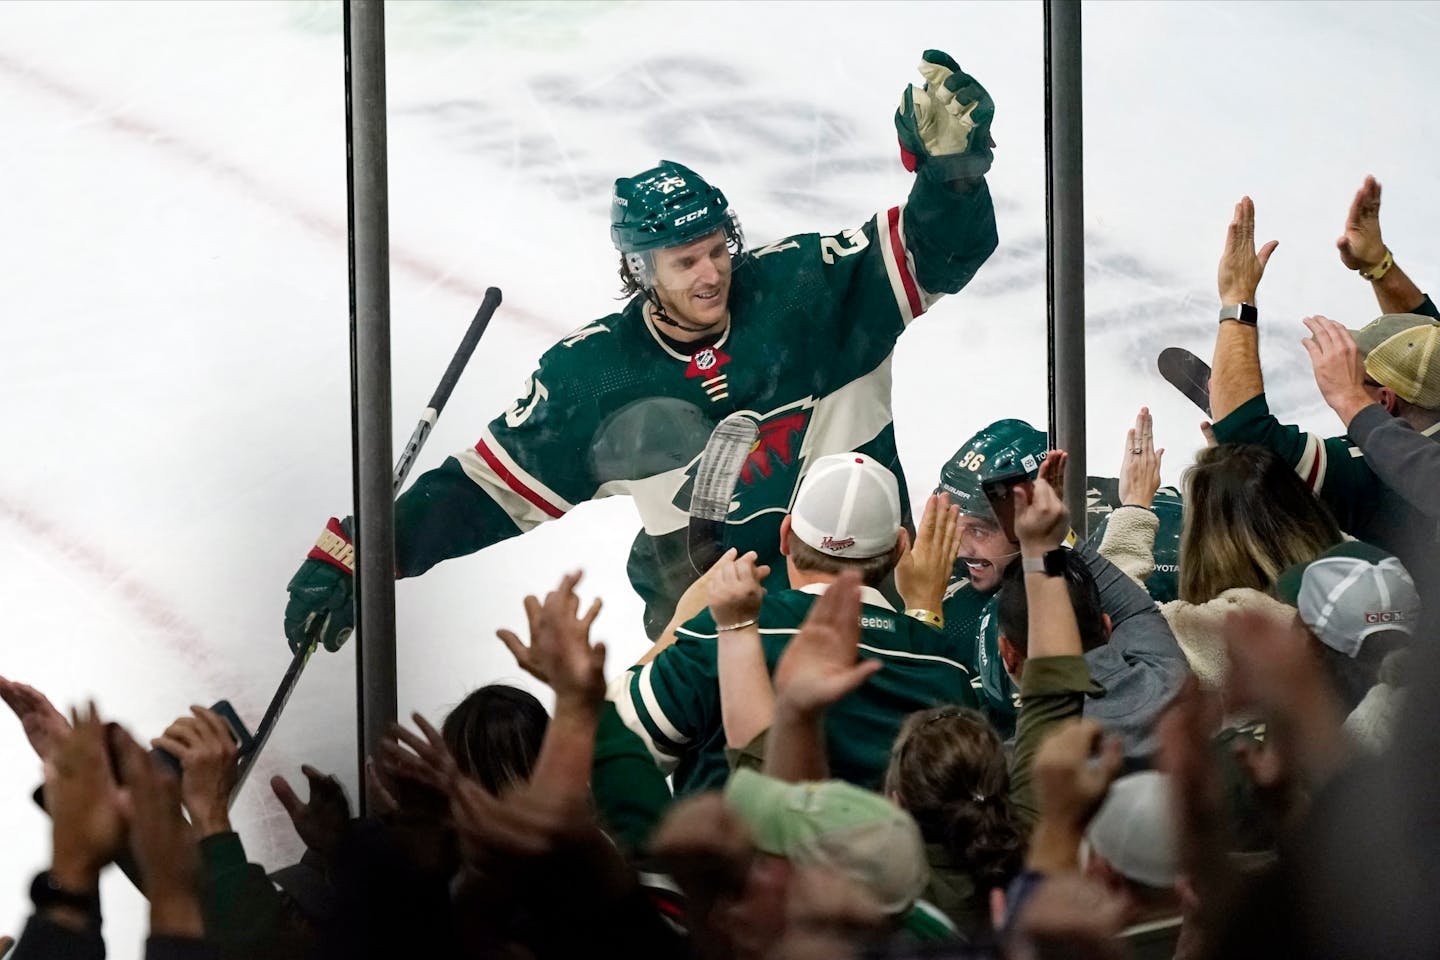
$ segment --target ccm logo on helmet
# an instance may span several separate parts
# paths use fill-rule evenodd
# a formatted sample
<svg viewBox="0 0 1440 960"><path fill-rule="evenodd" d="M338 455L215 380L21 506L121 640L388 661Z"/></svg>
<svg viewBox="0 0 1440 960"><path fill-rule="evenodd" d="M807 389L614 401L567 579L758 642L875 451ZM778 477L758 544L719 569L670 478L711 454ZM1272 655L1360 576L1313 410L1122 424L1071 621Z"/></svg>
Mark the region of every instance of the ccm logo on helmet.
<svg viewBox="0 0 1440 960"><path fill-rule="evenodd" d="M1378 612L1366 612L1365 617L1366 624L1389 623L1402 623L1407 621L1407 617L1405 611L1382 611Z"/></svg>
<svg viewBox="0 0 1440 960"><path fill-rule="evenodd" d="M678 218L673 222L673 226L677 227L704 216L708 213L708 206L691 212Z"/></svg>

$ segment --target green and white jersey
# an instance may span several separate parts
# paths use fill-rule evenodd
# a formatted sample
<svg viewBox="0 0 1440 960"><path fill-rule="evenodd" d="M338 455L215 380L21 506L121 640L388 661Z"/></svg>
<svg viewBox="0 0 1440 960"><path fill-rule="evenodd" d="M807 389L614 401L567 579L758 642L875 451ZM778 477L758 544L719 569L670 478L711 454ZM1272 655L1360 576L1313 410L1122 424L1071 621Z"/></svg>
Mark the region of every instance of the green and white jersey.
<svg viewBox="0 0 1440 960"><path fill-rule="evenodd" d="M860 656L882 660L884 667L825 713L826 736L832 775L870 789L880 789L890 749L905 717L915 711L950 702L973 708L978 703L971 688L971 672L954 656L943 633L895 610L877 590L862 587ZM612 682L609 694L623 722L641 738L663 770L673 772L676 795L722 786L728 776L719 687L715 623L707 611L677 630L677 641L647 664L637 666ZM790 638L796 634L823 584L766 595L758 619L767 666L772 674Z"/></svg>
<svg viewBox="0 0 1440 960"><path fill-rule="evenodd" d="M397 565L402 576L418 575L441 560L465 554L562 516L584 500L623 494L634 498L643 526L628 565L631 580L647 602L647 628L653 637L667 623L675 601L694 577L686 555L685 536L694 473L711 428L727 415L743 411L757 420L761 434L741 474L728 523L729 544L771 561L778 556L778 527L810 462L831 452L864 451L902 478L891 425L891 359L898 336L943 293L961 290L997 245L992 202L983 180L963 194L917 177L907 204L881 211L860 227L830 236L802 234L752 250L735 264L729 301L731 322L720 341L687 354L662 337L639 296L617 313L581 327L545 352L517 402L482 431L476 443L420 477L396 504ZM769 589L785 587L784 563L773 562Z"/></svg>

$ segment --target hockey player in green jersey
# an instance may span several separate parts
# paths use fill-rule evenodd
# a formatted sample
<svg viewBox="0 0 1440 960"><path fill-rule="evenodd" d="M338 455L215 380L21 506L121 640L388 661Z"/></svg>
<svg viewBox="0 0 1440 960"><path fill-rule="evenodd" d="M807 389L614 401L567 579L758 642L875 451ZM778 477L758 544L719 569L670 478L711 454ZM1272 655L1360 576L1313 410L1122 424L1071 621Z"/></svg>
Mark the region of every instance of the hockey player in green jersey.
<svg viewBox="0 0 1440 960"><path fill-rule="evenodd" d="M942 470L938 491L960 507L959 536L960 555L941 607L945 635L976 676L976 690L986 714L1006 736L1014 730L1017 688L1002 654L997 603L1002 584L1020 556L1019 543L1008 538L985 492L985 485L999 479L1033 477L1042 472L1047 452L1047 435L1020 419L994 422L970 439ZM1153 719L1179 688L1189 670L1182 651L1150 595L1098 552L1098 538L1077 544L1073 534L1067 541L1076 551L1097 592L1098 611L1106 620L1091 633L1106 640L1085 647L1092 677L1108 690L1103 700L1087 701L1086 712L1122 734L1129 760L1146 763L1154 749ZM1107 482L1091 476L1087 484L1092 493ZM1024 649L1024 639L1012 637L1010 647Z"/></svg>
<svg viewBox="0 0 1440 960"><path fill-rule="evenodd" d="M621 311L580 327L545 353L518 401L482 431L477 442L419 477L395 504L396 574L415 577L444 559L466 555L561 516L585 500L625 493L634 499L644 524L627 564L630 580L646 602L646 630L653 638L667 625L678 597L694 579L685 539L693 471L714 424L742 411L759 422L759 439L743 467L726 527L728 544L775 560L779 526L810 463L831 452L862 451L899 475L890 400L891 355L900 333L941 295L962 289L997 246L994 211L984 176L992 161L989 131L995 107L987 91L945 54L927 50L920 65L925 87L907 87L895 116L903 163L916 174L907 202L837 235L801 234L749 250L724 193L674 161L616 182L610 226L629 300ZM352 551L348 523L333 518L289 585L284 628L293 650L317 639L329 650L338 649L353 627ZM773 563L770 588L786 586L783 564Z"/></svg>

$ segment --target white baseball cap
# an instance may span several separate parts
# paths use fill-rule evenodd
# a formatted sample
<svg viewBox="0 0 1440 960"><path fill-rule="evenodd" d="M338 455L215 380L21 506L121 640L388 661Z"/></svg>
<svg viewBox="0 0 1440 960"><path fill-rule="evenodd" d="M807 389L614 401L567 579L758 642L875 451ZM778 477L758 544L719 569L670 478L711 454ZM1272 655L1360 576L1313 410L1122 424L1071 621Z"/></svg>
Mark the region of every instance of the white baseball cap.
<svg viewBox="0 0 1440 960"><path fill-rule="evenodd" d="M898 483L893 473L869 457L858 453L831 454L816 460L802 480L791 513L791 530L807 545L826 555L844 558L860 559L879 556L894 548L901 525Z"/></svg>
<svg viewBox="0 0 1440 960"><path fill-rule="evenodd" d="M1276 597L1295 606L1303 623L1327 646L1354 659L1360 652L1366 638L1381 631L1396 630L1413 636L1421 614L1421 604L1412 578L1399 559L1378 548L1359 541L1348 541L1331 548L1314 560L1288 568L1277 581Z"/></svg>
<svg viewBox="0 0 1440 960"><path fill-rule="evenodd" d="M1144 771L1121 777L1112 783L1105 799L1087 829L1085 837L1091 851L1106 860L1115 872L1132 881L1151 887L1165 889L1173 887L1179 872L1177 847L1171 805L1171 782L1166 774L1156 771Z"/></svg>

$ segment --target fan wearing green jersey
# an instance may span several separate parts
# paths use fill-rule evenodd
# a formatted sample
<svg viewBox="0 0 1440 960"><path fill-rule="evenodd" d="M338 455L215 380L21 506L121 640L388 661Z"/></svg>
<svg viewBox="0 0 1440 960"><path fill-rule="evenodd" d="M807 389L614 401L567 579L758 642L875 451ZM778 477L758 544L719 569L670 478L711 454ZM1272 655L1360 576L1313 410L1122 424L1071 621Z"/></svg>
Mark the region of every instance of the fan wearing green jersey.
<svg viewBox="0 0 1440 960"><path fill-rule="evenodd" d="M860 225L830 236L807 232L749 249L725 194L686 166L670 161L615 183L610 228L628 301L620 311L582 325L545 352L514 405L483 428L476 443L417 479L395 504L396 575L406 578L563 516L582 501L615 495L631 496L644 523L627 564L631 582L646 601L646 632L657 637L668 622L677 599L695 578L687 553L686 531L694 471L711 430L725 416L743 412L759 424L759 439L742 468L726 528L728 544L771 564L770 589L786 587L786 569L776 554L781 519L790 509L798 483L818 457L859 450L900 476L891 411L891 359L898 337L943 294L962 290L997 246L993 204L984 177L991 164L993 100L951 57L932 49L922 56L923 87L905 87L895 118L903 163L916 175L906 203L884 209ZM317 639L329 650L338 649L353 628L353 561L349 522L332 519L290 583L284 630L293 649Z"/></svg>
<svg viewBox="0 0 1440 960"><path fill-rule="evenodd" d="M677 796L719 786L728 776L726 748L744 748L759 730L727 728L724 697L737 693L721 689L720 658L737 655L763 658L763 674L770 675L819 596L846 571L857 571L861 579L860 656L874 673L825 713L825 738L833 776L869 789L879 789L895 736L908 713L940 704L976 705L969 670L955 658L942 632L895 609L877 589L909 547L909 534L902 524L898 479L880 463L859 453L844 453L819 458L801 483L793 510L780 521L779 544L792 588L766 593L752 557L724 558L711 578L711 608L678 628L675 643L615 680L608 693L625 725L640 737L663 770L673 773Z"/></svg>

